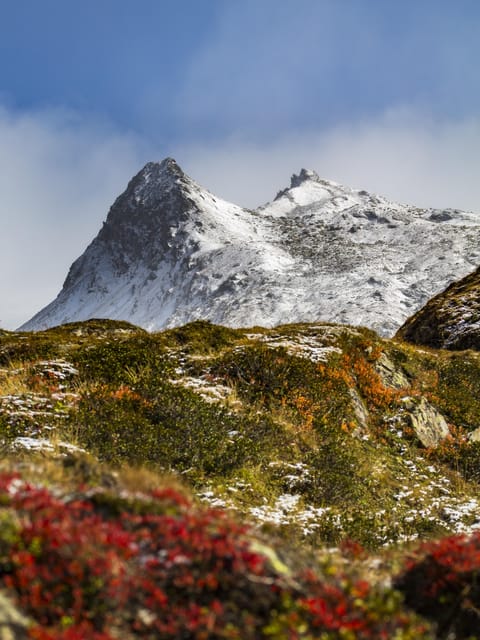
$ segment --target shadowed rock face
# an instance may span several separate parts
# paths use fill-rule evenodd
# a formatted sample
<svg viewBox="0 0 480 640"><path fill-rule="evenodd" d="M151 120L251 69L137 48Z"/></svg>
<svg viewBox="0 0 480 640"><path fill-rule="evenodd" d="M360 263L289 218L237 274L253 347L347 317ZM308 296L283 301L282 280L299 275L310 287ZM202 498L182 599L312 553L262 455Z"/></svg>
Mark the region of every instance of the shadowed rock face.
<svg viewBox="0 0 480 640"><path fill-rule="evenodd" d="M59 296L21 328L35 331L63 323L98 318L125 320L153 331L201 319L233 327L259 325L269 327L284 323L325 321L369 327L384 335L392 335L405 319L453 279L462 277L477 265L480 222L474 214L451 210L432 210L397 204L363 190L355 190L321 178L313 171L302 169L272 202L251 211L217 197L188 177L171 157L159 162L150 162L134 177L112 206L102 229L80 258L73 263Z"/></svg>
<svg viewBox="0 0 480 640"><path fill-rule="evenodd" d="M478 269L459 281L452 284L444 291L430 300L426 305L406 322L399 330L396 337L419 345L452 350L460 350L469 349L480 350L480 269Z"/></svg>

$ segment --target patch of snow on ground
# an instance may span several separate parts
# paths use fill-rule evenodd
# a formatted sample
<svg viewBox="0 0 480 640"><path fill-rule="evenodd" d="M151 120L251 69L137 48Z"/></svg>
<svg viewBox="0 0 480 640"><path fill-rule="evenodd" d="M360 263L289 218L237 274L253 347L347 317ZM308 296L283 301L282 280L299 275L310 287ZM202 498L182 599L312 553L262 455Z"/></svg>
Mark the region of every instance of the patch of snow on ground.
<svg viewBox="0 0 480 640"><path fill-rule="evenodd" d="M289 338L285 338L281 336L269 336L261 334L247 334L248 339L254 339L263 343L272 348L285 348L290 355L301 357L308 359L314 362L327 362L332 353L342 354L342 350L337 347L331 346L324 346L323 341L319 344L319 340L314 336L308 335L296 335Z"/></svg>
<svg viewBox="0 0 480 640"><path fill-rule="evenodd" d="M197 495L202 501L207 502L210 506L218 508L234 508L233 504L219 497L211 490L204 490L197 493Z"/></svg>
<svg viewBox="0 0 480 640"><path fill-rule="evenodd" d="M42 451L51 452L60 451L61 453L72 452L81 452L85 453L85 449L81 448L70 443L60 441L53 444L50 440L40 438L24 437L16 437L11 444L11 449L24 449L32 451Z"/></svg>
<svg viewBox="0 0 480 640"><path fill-rule="evenodd" d="M207 376L202 376L198 378L187 376L172 380L172 383L184 386L184 387L189 388L200 395L207 403L213 403L222 402L232 394L232 388L222 384L210 381Z"/></svg>
<svg viewBox="0 0 480 640"><path fill-rule="evenodd" d="M19 374L24 373L26 369L46 382L48 387L53 382L53 390L44 394L31 392L15 394L7 394L0 397L0 413L7 417L7 423L17 429L22 428L24 434L14 439L10 446L17 448L55 451L59 449L72 451L81 449L63 442L53 444L47 439L40 437L42 433L53 431L68 419L70 410L75 406L80 398L79 394L67 390L67 384L70 379L78 374L78 370L70 363L64 360L44 360L15 371Z"/></svg>

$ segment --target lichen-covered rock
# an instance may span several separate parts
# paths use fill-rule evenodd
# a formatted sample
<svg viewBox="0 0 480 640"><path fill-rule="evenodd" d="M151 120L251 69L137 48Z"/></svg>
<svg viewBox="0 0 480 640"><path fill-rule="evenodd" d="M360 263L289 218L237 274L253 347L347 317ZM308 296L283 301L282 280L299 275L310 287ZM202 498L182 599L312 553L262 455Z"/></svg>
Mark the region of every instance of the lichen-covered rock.
<svg viewBox="0 0 480 640"><path fill-rule="evenodd" d="M480 427L472 431L468 434L468 440L471 442L480 442Z"/></svg>
<svg viewBox="0 0 480 640"><path fill-rule="evenodd" d="M352 401L352 408L356 419L358 424L358 433L364 433L368 432L369 413L367 408L364 402L356 389L353 387L349 389L349 393Z"/></svg>
<svg viewBox="0 0 480 640"><path fill-rule="evenodd" d="M384 353L382 353L376 363L375 367L377 372L386 386L396 389L401 389L408 388L410 385L409 379L403 370L398 366Z"/></svg>
<svg viewBox="0 0 480 640"><path fill-rule="evenodd" d="M411 425L417 437L425 448L435 448L450 434L447 422L441 413L423 397L419 399L407 398L404 401L404 405L408 412L408 417Z"/></svg>

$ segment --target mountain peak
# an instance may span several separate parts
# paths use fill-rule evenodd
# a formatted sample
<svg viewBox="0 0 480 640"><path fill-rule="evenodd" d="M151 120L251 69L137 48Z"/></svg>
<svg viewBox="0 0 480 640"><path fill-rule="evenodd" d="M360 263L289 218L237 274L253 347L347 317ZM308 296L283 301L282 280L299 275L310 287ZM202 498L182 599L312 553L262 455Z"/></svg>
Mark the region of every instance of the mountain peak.
<svg viewBox="0 0 480 640"><path fill-rule="evenodd" d="M128 252L130 246L133 242L132 237L137 234L140 229L158 230L163 227L167 228L181 217L191 206L192 195L198 188L195 182L187 176L173 158L168 157L160 161L150 161L130 180L124 192L118 196L110 209L105 223L100 233L101 238L108 241L113 237L125 236L129 241L122 242ZM126 236L122 229L127 229Z"/></svg>
<svg viewBox="0 0 480 640"><path fill-rule="evenodd" d="M174 159L170 157L168 157L159 162L155 161L148 162L135 177L131 181L135 186L148 185L150 189L153 185L157 185L161 188L171 184L180 182L185 183L191 181Z"/></svg>
<svg viewBox="0 0 480 640"><path fill-rule="evenodd" d="M195 184L183 171L173 158L168 157L161 161L152 161L147 163L129 182L126 190L116 201L112 209L134 209L138 207L156 208L158 204L172 197L185 197Z"/></svg>
<svg viewBox="0 0 480 640"><path fill-rule="evenodd" d="M303 168L302 167L299 174L293 174L291 178L291 183L290 188L294 188L300 186L305 182L309 181L320 182L320 177L315 171Z"/></svg>
<svg viewBox="0 0 480 640"><path fill-rule="evenodd" d="M150 174L153 173L160 175L171 176L176 176L176 177L185 175L183 171L174 158L166 157L160 162L156 161L152 161L147 163L143 168L140 173Z"/></svg>
<svg viewBox="0 0 480 640"><path fill-rule="evenodd" d="M332 196L349 191L347 188L335 182L322 178L313 170L302 168L298 174L292 174L290 182L290 186L278 192L274 199L274 203L285 196L290 200L299 204L306 204L305 197L311 203L316 200L323 199L329 194Z"/></svg>

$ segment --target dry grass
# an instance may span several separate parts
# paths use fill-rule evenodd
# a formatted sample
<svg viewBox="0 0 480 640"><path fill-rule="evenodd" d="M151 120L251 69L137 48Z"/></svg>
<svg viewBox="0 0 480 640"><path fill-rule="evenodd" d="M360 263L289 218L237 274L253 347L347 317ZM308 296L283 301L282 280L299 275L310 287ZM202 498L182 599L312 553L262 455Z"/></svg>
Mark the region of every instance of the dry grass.
<svg viewBox="0 0 480 640"><path fill-rule="evenodd" d="M132 467L124 464L118 471L118 478L124 488L129 491L134 492L141 492L148 493L161 487L167 486L181 493L188 494L188 490L177 475L165 472L159 473L144 467Z"/></svg>
<svg viewBox="0 0 480 640"><path fill-rule="evenodd" d="M29 380L29 370L31 366L31 362L13 362L7 367L2 367L0 370L0 396L17 395L33 392Z"/></svg>

